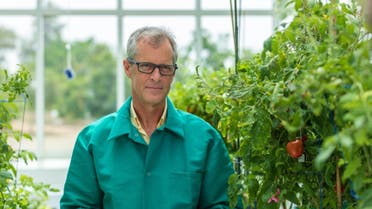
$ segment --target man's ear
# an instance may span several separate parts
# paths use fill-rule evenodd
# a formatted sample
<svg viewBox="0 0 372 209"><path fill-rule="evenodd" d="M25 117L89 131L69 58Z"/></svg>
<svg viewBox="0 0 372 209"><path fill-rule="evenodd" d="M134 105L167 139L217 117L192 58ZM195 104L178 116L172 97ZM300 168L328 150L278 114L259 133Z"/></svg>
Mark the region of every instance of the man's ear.
<svg viewBox="0 0 372 209"><path fill-rule="evenodd" d="M131 73L130 70L130 64L127 59L124 59L123 62L124 71L126 75L130 78Z"/></svg>

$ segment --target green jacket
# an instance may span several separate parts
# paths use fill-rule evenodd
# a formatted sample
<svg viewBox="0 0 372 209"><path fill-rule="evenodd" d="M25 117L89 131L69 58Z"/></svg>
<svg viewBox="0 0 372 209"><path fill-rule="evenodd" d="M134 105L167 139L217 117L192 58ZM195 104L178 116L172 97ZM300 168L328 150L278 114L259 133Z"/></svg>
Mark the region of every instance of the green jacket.
<svg viewBox="0 0 372 209"><path fill-rule="evenodd" d="M227 186L228 178L233 172L232 164L222 138L217 131L206 122L194 115L176 109L168 98L168 107L166 120L164 124L153 132L148 146L137 130L132 124L130 118L130 106L131 98L129 98L117 112L102 118L83 129L78 136L73 152L64 188L64 192L60 202L61 209L76 208L134 209L183 209L206 208L228 208Z"/></svg>

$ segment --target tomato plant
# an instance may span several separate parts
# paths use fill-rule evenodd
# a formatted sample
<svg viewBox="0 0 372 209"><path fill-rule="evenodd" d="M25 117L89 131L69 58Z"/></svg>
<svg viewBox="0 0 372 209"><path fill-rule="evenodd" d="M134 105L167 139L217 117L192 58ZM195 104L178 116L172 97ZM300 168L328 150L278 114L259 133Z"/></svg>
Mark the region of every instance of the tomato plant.
<svg viewBox="0 0 372 209"><path fill-rule="evenodd" d="M22 66L15 74L9 74L7 70L3 69L0 69L0 148L0 208L5 209L22 208L20 209L39 208L47 208L46 203L48 196L48 192L54 192L58 191L47 184L35 182L31 177L24 175L20 175L17 170L16 163L22 159L27 164L28 162L36 159L36 157L33 153L23 149L15 150L9 143L11 139L15 139L19 144L22 139L27 139L31 140L31 136L25 133L21 130L14 130L11 124L11 120L15 118L18 112L19 111L15 100L27 97L26 89L29 83L30 77L30 72Z"/></svg>
<svg viewBox="0 0 372 209"><path fill-rule="evenodd" d="M236 73L224 71L218 73L218 77L199 76L199 86L207 93L202 93L207 114L218 114L217 126L237 160L238 173L230 178L232 207L236 201L236 194L242 195L245 205L260 208L278 208L288 201L300 208L369 208L372 204L372 139L372 49L371 36L368 32L360 12L360 6L356 0L348 3L294 0L288 2L294 5L297 14L290 23L281 25L265 43L263 51L249 59L241 60ZM306 136L307 140L302 140L304 159L300 161L288 155L286 148L287 143L300 136ZM335 190L335 185L344 185L344 194ZM274 196L275 201L269 201Z"/></svg>

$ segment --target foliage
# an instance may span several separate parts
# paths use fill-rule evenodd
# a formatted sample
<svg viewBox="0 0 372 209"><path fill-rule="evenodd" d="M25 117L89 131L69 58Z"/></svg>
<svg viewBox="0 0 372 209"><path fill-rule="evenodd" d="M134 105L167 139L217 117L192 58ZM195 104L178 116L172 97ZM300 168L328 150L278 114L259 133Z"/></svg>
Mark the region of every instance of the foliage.
<svg viewBox="0 0 372 209"><path fill-rule="evenodd" d="M176 107L199 116L203 118L213 126L217 127L219 119L219 115L215 112L211 110L208 110L209 106L207 106L208 96L200 84L194 81L198 80L200 75L187 71L187 68L193 64L189 63L192 62L191 58L193 53L197 50L195 48L197 41L197 35L193 35L194 38L186 48L181 50L181 55L179 61L181 69L177 71L175 81L169 96L171 97ZM228 63L233 58L233 52L226 47L223 43L227 43L228 34L221 34L218 42L213 41L209 32L204 29L201 32L201 57L199 57L200 64L196 68L196 73L200 73L202 75L208 76L211 81L217 81L211 83L216 83L224 73L225 63ZM252 53L248 50L246 50L244 55L248 56Z"/></svg>
<svg viewBox="0 0 372 209"><path fill-rule="evenodd" d="M200 77L193 72L188 71L188 67L193 66L194 60L192 60L193 54L197 51L196 46L198 36L194 30L194 38L185 48L180 50L180 57L178 62L181 69L177 70L176 77L170 96L177 107L178 108L200 116L214 126L217 126L218 120L218 115L213 113L214 112L207 111L208 106L207 105L208 97L200 84L195 81ZM205 28L198 32L201 34L201 51L199 59L195 61L199 61L196 71L201 74L207 76L212 80L218 80L223 74L226 67L225 64L232 60L233 56L232 50L228 49L226 45L228 37L228 34L219 34L218 42L213 40L210 33ZM245 56L248 56L252 53L248 50L245 51Z"/></svg>
<svg viewBox="0 0 372 209"><path fill-rule="evenodd" d="M114 56L110 47L103 43L99 43L92 38L67 43L62 36L62 32L66 25L59 22L58 17L53 15L45 17L45 107L46 111L57 111L59 116L65 119L88 119L93 118L115 111L116 87L116 76L115 78L116 61ZM35 51L23 47L22 52L22 63L33 69L35 65ZM70 44L71 48L72 66L74 77L70 78L65 75L64 70L69 66L66 66L67 60L67 55L66 44ZM30 91L31 101L36 96L34 91ZM48 8L55 8L54 4L48 4Z"/></svg>
<svg viewBox="0 0 372 209"><path fill-rule="evenodd" d="M15 46L15 42L16 34L12 31L4 27L0 26L0 52L7 49L13 49ZM3 61L4 59L4 55L0 55L0 61Z"/></svg>
<svg viewBox="0 0 372 209"><path fill-rule="evenodd" d="M50 187L50 185L34 182L32 178L24 175L18 175L17 166L16 166L21 159L27 164L28 162L36 159L36 156L32 153L26 150L15 150L8 142L13 139L20 143L22 139L26 139L31 140L31 136L18 130L14 130L10 122L17 116L18 108L16 103L20 96L21 97L27 98L26 89L29 83L30 77L30 72L21 65L20 68L15 74L8 74L7 70L1 69L0 72L0 80L1 84L0 89L0 96L1 100L0 105L0 160L0 208L7 209L20 208L24 209L37 208L46 208L45 202L48 197L48 192L55 192L56 190Z"/></svg>
<svg viewBox="0 0 372 209"><path fill-rule="evenodd" d="M1 26L0 27L0 49L10 49L15 47L14 39L16 38L16 34L12 31L8 29Z"/></svg>
<svg viewBox="0 0 372 209"><path fill-rule="evenodd" d="M194 81L199 79L200 75L191 75L190 79L186 79L182 82L176 82L173 87L172 91L170 91L170 95L176 107L199 116L208 122L213 126L217 128L218 123L219 119L217 114L207 106L207 102L210 98L205 92L200 83ZM221 76L223 76L224 70L211 71L207 70L202 74L207 73L210 81L213 83L217 84ZM199 67L196 69L199 74Z"/></svg>
<svg viewBox="0 0 372 209"><path fill-rule="evenodd" d="M61 117L77 118L96 117L106 114L115 110L115 98L116 94L115 87L115 59L107 45L96 43L92 38L85 41L79 41L72 43L72 65L75 76L71 79L67 78L63 71L66 66L66 60L57 57L66 57L64 49L65 47L64 43L60 41L51 42L46 48L46 98L46 109L57 109Z"/></svg>
<svg viewBox="0 0 372 209"><path fill-rule="evenodd" d="M191 98L201 101L208 100L204 107L208 114L218 113L220 118L218 128L235 152L238 173L230 178L230 191L233 206L237 194L243 195L245 205L260 208L278 208L288 201L302 208L367 208L372 206L371 186L372 182L371 146L372 126L371 114L372 110L372 66L371 62L372 44L360 15L359 6L354 2L349 4L336 2L324 3L320 1L297 1L291 1L297 13L292 22L283 28L279 28L264 44L264 50L251 59L241 60L237 74L222 70L217 78L212 75L198 77L199 81L198 89ZM286 150L286 143L302 137L308 138L304 142L304 155L298 159L290 157ZM341 172L341 178L337 177L337 172Z"/></svg>
<svg viewBox="0 0 372 209"><path fill-rule="evenodd" d="M199 35L196 33L200 33L201 39L200 37L200 42L201 48L199 56L197 59L199 66L204 69L210 69L215 71L218 70L223 69L226 67L224 62L227 61L228 58L233 56L232 51L228 49L227 45L229 36L228 34L220 34L217 39L218 40L213 40L212 35L205 29L201 29L203 30L193 32L193 39L185 48L181 50L180 62L184 65L192 65L195 61L190 58L195 57L195 54L198 49L196 49ZM187 62L193 62L191 64Z"/></svg>

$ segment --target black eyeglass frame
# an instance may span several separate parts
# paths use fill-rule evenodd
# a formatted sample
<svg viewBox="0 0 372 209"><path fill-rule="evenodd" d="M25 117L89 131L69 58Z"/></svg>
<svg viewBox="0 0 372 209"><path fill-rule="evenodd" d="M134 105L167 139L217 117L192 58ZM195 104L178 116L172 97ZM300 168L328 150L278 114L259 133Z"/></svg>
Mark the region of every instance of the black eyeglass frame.
<svg viewBox="0 0 372 209"><path fill-rule="evenodd" d="M155 68L157 68L159 69L159 73L163 76L170 76L175 75L175 73L178 68L177 64L170 65L162 64L158 65L150 62L139 62L130 58L127 58L128 62L132 64L136 64L137 66L138 71L145 74L152 74L154 72ZM173 67L174 69L173 73L171 74L164 74L162 71L162 69L165 67ZM152 67L152 71L151 72L143 71L141 70L140 65L142 64L148 64L150 68L151 67Z"/></svg>

